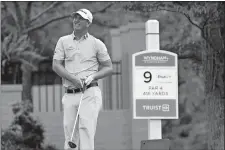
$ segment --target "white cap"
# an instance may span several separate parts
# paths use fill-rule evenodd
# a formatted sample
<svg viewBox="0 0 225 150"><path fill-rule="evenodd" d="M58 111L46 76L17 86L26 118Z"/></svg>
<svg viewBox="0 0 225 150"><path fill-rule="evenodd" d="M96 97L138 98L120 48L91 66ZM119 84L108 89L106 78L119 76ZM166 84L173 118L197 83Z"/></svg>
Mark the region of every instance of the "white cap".
<svg viewBox="0 0 225 150"><path fill-rule="evenodd" d="M86 19L90 22L92 23L93 17L92 13L88 10L86 9L80 9L77 11L72 13L72 15L75 15L76 13L80 15L85 19Z"/></svg>

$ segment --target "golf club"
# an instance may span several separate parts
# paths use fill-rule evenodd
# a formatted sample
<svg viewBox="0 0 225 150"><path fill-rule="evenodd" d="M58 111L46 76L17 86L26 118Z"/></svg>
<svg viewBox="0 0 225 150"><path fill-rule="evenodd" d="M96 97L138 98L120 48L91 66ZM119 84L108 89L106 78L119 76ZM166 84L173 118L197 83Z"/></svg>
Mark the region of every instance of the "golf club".
<svg viewBox="0 0 225 150"><path fill-rule="evenodd" d="M69 147L72 148L76 148L77 146L72 140L76 125L79 113L80 108L84 93L85 89L85 84L83 80L82 82L82 92L79 104L78 109L75 120L72 133L70 140L68 143Z"/></svg>

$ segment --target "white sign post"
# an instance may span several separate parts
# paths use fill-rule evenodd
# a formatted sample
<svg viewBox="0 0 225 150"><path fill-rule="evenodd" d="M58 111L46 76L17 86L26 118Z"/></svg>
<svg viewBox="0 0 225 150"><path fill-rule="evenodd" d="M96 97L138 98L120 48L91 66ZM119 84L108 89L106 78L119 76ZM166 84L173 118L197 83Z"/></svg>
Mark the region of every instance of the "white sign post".
<svg viewBox="0 0 225 150"><path fill-rule="evenodd" d="M133 119L148 119L148 139L153 140L162 139L162 128L161 119L178 119L178 73L177 58L177 54L168 51L160 50L159 37L159 22L156 20L148 20L145 25L146 31L146 51L138 52L132 55L132 63L133 85Z"/></svg>
<svg viewBox="0 0 225 150"><path fill-rule="evenodd" d="M145 25L146 37L146 50L160 50L159 27L159 22L155 20L148 20ZM148 123L148 139L162 139L162 135L161 120L150 120L149 118Z"/></svg>

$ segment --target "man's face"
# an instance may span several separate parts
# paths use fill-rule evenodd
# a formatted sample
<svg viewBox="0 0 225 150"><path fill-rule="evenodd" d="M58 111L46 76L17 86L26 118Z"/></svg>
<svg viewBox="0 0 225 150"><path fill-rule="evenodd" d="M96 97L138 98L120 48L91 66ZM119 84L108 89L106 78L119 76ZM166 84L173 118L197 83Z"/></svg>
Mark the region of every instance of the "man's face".
<svg viewBox="0 0 225 150"><path fill-rule="evenodd" d="M83 30L87 29L89 25L89 21L85 19L80 15L79 14L75 14L73 17L73 26L74 30Z"/></svg>

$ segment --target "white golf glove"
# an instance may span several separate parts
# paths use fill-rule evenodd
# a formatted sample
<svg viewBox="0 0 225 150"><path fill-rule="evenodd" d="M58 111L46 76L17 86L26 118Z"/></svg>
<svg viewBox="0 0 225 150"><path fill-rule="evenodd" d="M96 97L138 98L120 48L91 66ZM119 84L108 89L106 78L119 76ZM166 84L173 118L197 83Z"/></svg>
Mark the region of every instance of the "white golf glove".
<svg viewBox="0 0 225 150"><path fill-rule="evenodd" d="M87 77L85 81L86 86L90 84L94 79L92 75L91 75Z"/></svg>

